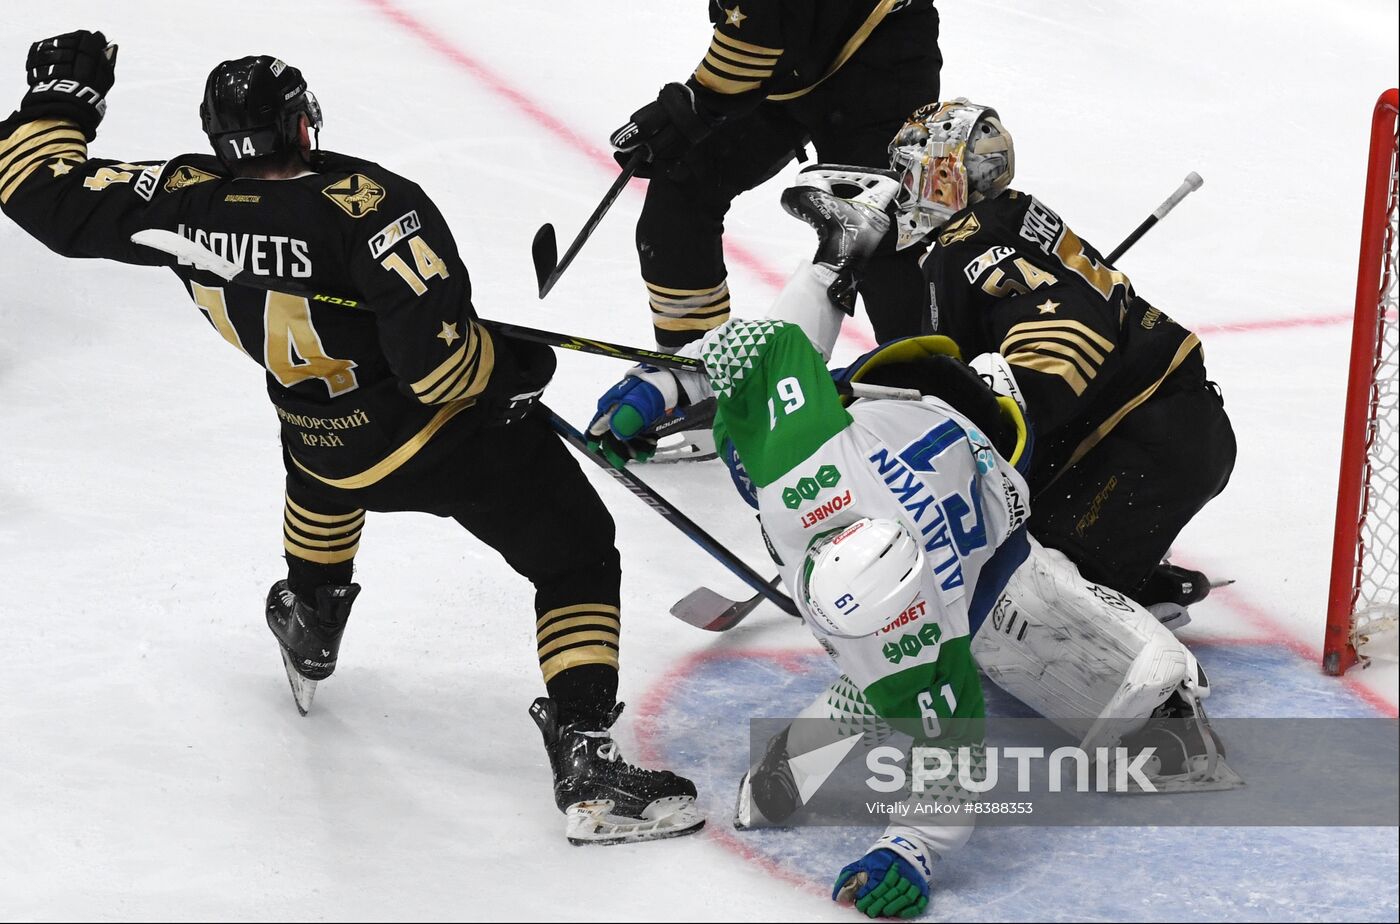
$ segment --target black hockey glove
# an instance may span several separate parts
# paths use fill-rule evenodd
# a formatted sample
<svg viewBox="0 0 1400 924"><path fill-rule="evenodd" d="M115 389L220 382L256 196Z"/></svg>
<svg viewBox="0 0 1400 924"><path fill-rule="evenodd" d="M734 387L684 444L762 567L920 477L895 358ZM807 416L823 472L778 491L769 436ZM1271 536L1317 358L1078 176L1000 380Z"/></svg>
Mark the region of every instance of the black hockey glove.
<svg viewBox="0 0 1400 924"><path fill-rule="evenodd" d="M92 141L106 110L106 95L113 85L117 46L109 43L103 33L81 30L35 42L31 46L25 63L29 88L20 105L19 113L28 120L47 117L71 119L81 127L88 142Z"/></svg>
<svg viewBox="0 0 1400 924"><path fill-rule="evenodd" d="M542 393L552 379L557 363L554 351L551 347L530 341L509 338L492 333L497 354L495 375L503 372L507 373L486 402L492 425L508 425L522 420L529 415L536 406Z"/></svg>
<svg viewBox="0 0 1400 924"><path fill-rule="evenodd" d="M671 162L680 158L710 133L720 119L707 116L697 104L693 90L684 84L672 82L662 87L657 99L634 112L629 122L613 132L609 139L619 164L625 166L635 150L642 148L648 152L650 161ZM636 174L644 178L651 176L652 168L647 164Z"/></svg>

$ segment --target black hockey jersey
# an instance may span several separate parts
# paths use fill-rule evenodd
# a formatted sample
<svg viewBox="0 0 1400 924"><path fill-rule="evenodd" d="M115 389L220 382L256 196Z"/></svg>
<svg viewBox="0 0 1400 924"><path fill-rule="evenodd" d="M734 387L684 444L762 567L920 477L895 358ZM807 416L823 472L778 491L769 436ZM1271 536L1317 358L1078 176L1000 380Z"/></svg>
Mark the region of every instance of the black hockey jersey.
<svg viewBox="0 0 1400 924"><path fill-rule="evenodd" d="M940 229L924 262L934 331L954 338L967 358L986 352L1003 353L1024 393L1037 440L1029 480L1034 491L1044 487L1060 469L1078 460L1125 416L1155 393L1169 375L1185 362L1201 363L1199 339L1136 294L1128 277L1109 264L1046 206L1026 193L1012 190L959 211Z"/></svg>
<svg viewBox="0 0 1400 924"><path fill-rule="evenodd" d="M88 159L81 132L69 122L48 119L22 123L12 118L0 139L0 208L28 232L59 254L171 267L184 283L197 307L222 337L262 366L292 462L327 484L348 489L369 487L401 466L455 418L454 428L470 425L480 414L467 414L490 385L498 346L476 322L468 276L444 219L420 187L369 161L323 152L315 154L313 171L284 181L230 177L216 157L190 154L154 164ZM147 227L175 231L254 272L345 297L337 303L237 286L130 241L130 234Z"/></svg>
<svg viewBox="0 0 1400 924"><path fill-rule="evenodd" d="M863 45L875 29L890 18L887 28L898 28L892 16L912 7L930 8L931 0L710 0L710 16L715 28L709 50L688 82L705 108L727 117L748 111L765 99L784 101L799 98L840 69Z"/></svg>

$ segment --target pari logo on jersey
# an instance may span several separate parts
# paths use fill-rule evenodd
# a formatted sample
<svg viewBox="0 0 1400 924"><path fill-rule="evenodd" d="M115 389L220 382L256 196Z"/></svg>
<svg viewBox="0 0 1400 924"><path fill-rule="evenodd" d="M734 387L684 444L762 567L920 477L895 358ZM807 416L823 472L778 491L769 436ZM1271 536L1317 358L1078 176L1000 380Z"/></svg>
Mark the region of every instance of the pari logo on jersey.
<svg viewBox="0 0 1400 924"><path fill-rule="evenodd" d="M987 250L965 266L964 274L969 284L975 284L980 277L997 264L1016 253L1014 248L1003 245L996 245Z"/></svg>
<svg viewBox="0 0 1400 924"><path fill-rule="evenodd" d="M373 259L378 259L398 242L406 239L421 230L422 224L417 212L413 210L397 219L370 238L369 245Z"/></svg>

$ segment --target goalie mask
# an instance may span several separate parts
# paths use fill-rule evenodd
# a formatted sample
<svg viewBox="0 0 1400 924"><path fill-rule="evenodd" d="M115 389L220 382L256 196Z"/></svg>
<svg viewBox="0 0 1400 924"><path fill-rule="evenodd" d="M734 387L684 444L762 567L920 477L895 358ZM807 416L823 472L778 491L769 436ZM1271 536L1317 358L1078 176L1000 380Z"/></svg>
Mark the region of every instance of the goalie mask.
<svg viewBox="0 0 1400 924"><path fill-rule="evenodd" d="M904 524L896 520L863 518L842 529L829 531L815 538L808 548L800 575L800 590L810 615L825 632L836 637L853 638L868 636L894 621L915 601L921 586L925 559L921 545Z"/></svg>
<svg viewBox="0 0 1400 924"><path fill-rule="evenodd" d="M910 247L947 222L952 215L971 204L1001 194L1014 176L1014 149L1012 139L995 110L958 97L954 101L928 104L912 113L889 147L892 169L901 175L903 188L899 200L897 248Z"/></svg>

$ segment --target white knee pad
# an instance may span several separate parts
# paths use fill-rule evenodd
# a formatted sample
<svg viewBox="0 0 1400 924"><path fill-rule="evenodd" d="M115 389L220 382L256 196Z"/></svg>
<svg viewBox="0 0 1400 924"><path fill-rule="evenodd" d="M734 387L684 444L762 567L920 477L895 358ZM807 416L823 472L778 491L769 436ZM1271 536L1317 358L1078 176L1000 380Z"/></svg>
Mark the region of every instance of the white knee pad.
<svg viewBox="0 0 1400 924"><path fill-rule="evenodd" d="M1032 538L1030 555L1009 581L1002 596L973 639L972 652L983 672L997 685L1078 738L1093 735L1097 742L1136 730L1183 681L1197 678L1199 671L1192 654L1143 607L1119 593L1086 580L1062 553L1042 547Z"/></svg>

